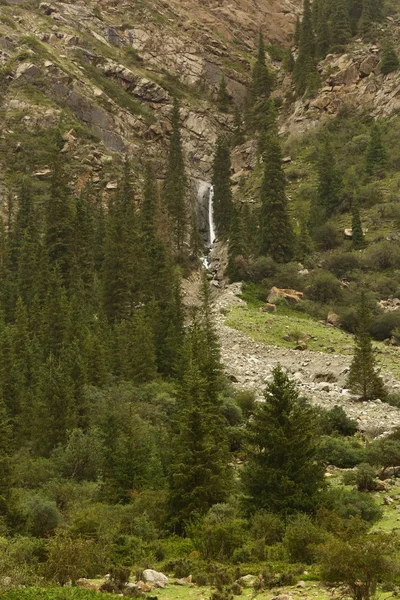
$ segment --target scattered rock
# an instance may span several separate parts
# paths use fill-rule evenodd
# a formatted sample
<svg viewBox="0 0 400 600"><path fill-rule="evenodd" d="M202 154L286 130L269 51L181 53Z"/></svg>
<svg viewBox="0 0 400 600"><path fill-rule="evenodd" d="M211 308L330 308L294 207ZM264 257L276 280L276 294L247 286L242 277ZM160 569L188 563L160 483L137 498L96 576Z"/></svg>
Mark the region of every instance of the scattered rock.
<svg viewBox="0 0 400 600"><path fill-rule="evenodd" d="M293 304L298 304L303 298L304 294L298 291L289 289L281 289L276 287L272 287L267 298L267 302L271 304L283 299L288 301Z"/></svg>
<svg viewBox="0 0 400 600"><path fill-rule="evenodd" d="M260 310L263 312L273 313L277 312L277 308L275 304L270 303L266 303Z"/></svg>
<svg viewBox="0 0 400 600"><path fill-rule="evenodd" d="M145 583L151 583L160 587L166 587L164 586L168 584L168 577L162 573L151 569L145 569L143 572L143 579Z"/></svg>
<svg viewBox="0 0 400 600"><path fill-rule="evenodd" d="M393 504L394 502L394 501L391 497L386 495L383 499L383 504L388 506Z"/></svg>
<svg viewBox="0 0 400 600"><path fill-rule="evenodd" d="M340 325L340 319L339 315L332 311L331 310L328 314L327 319L327 323L335 327L339 327Z"/></svg>

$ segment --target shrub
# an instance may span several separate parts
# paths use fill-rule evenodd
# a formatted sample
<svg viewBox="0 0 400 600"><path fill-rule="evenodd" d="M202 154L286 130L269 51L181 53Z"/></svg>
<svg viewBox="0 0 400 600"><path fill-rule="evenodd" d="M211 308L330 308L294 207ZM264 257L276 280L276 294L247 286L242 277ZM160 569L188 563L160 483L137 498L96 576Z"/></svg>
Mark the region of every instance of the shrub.
<svg viewBox="0 0 400 600"><path fill-rule="evenodd" d="M289 558L296 562L302 562L309 564L315 559L317 546L322 543L325 537L325 532L314 523L308 515L303 514L299 514L288 524L283 542L288 552Z"/></svg>
<svg viewBox="0 0 400 600"><path fill-rule="evenodd" d="M251 281L255 282L259 282L264 279L273 277L277 271L278 266L272 258L268 256L260 256L251 264L250 269L250 277Z"/></svg>
<svg viewBox="0 0 400 600"><path fill-rule="evenodd" d="M244 417L247 418L251 416L255 410L256 404L255 394L250 391L242 391L237 393L236 398L236 402L241 409Z"/></svg>
<svg viewBox="0 0 400 600"><path fill-rule="evenodd" d="M64 585L70 580L74 583L78 579L84 577L93 577L97 574L104 571L108 562L108 558L104 548L97 544L92 540L71 537L66 531L60 531L57 535L50 539L48 543L48 560L46 566L46 574L49 579L56 580L60 585Z"/></svg>
<svg viewBox="0 0 400 600"><path fill-rule="evenodd" d="M395 559L395 552L396 546L392 536L385 534L377 536L364 535L350 541L335 539L331 539L320 549L319 558L323 578L326 583L343 586L343 592L354 600L368 600L375 595L378 582L390 581L397 569Z"/></svg>
<svg viewBox="0 0 400 600"><path fill-rule="evenodd" d="M231 398L225 399L221 408L222 415L224 416L226 420L228 425L232 426L239 425L243 420L242 410L238 404Z"/></svg>
<svg viewBox="0 0 400 600"><path fill-rule="evenodd" d="M381 508L376 502L374 498L368 494L354 490L348 490L342 487L334 488L332 487L325 491L321 498L320 506L333 513L341 519L345 525L350 523L353 519L357 518L371 525L376 522L381 518L383 513Z"/></svg>
<svg viewBox="0 0 400 600"><path fill-rule="evenodd" d="M51 458L56 470L63 478L72 478L78 481L88 480L91 481L96 481L99 475L102 463L103 450L103 446L99 430L93 429L85 433L79 429L75 429L70 434L67 443L64 447L58 447L53 452Z"/></svg>
<svg viewBox="0 0 400 600"><path fill-rule="evenodd" d="M355 253L347 252L336 252L327 259L326 264L326 268L337 277L348 276L350 272L359 268L360 266L360 261L358 257Z"/></svg>
<svg viewBox="0 0 400 600"><path fill-rule="evenodd" d="M382 271L400 267L400 245L387 241L382 241L370 247L366 252L366 264L369 269L376 271Z"/></svg>
<svg viewBox="0 0 400 600"><path fill-rule="evenodd" d="M365 454L363 448L357 440L330 436L323 436L318 451L318 458L328 464L341 468L351 468L362 462Z"/></svg>
<svg viewBox="0 0 400 600"><path fill-rule="evenodd" d="M319 227L314 230L312 236L315 242L321 250L325 250L325 251L334 249L340 246L343 242L343 236L332 223L327 223Z"/></svg>
<svg viewBox="0 0 400 600"><path fill-rule="evenodd" d="M335 405L331 410L320 408L317 410L321 428L324 434L329 435L336 433L342 436L353 436L357 431L357 421L347 416L344 410L341 406Z"/></svg>
<svg viewBox="0 0 400 600"><path fill-rule="evenodd" d="M221 504L213 506L204 519L202 524L198 525L194 531L195 543L204 558L208 560L229 560L232 556L234 551L242 546L246 538L246 524L244 520L235 518L232 508L228 505Z"/></svg>
<svg viewBox="0 0 400 600"><path fill-rule="evenodd" d="M321 270L314 273L309 279L309 284L306 289L306 293L307 297L314 301L323 303L325 304L334 301L339 301L342 296L342 291L340 283L334 275L326 271Z"/></svg>
<svg viewBox="0 0 400 600"><path fill-rule="evenodd" d="M356 470L356 477L355 479L358 491L373 491L376 487L376 472L374 468L368 463L361 463Z"/></svg>
<svg viewBox="0 0 400 600"><path fill-rule="evenodd" d="M260 510L253 515L251 522L251 533L253 538L257 540L263 539L265 545L272 545L281 540L284 533L284 524L279 516L273 513L264 510Z"/></svg>
<svg viewBox="0 0 400 600"><path fill-rule="evenodd" d="M353 334L356 332L358 325L358 313L356 308L349 308L339 312L340 318L340 324L343 329L348 332Z"/></svg>
<svg viewBox="0 0 400 600"><path fill-rule="evenodd" d="M39 496L35 496L28 500L26 507L27 525L31 534L36 537L47 537L54 534L55 531L60 524L62 519L61 514L57 508L55 502L45 499Z"/></svg>
<svg viewBox="0 0 400 600"><path fill-rule="evenodd" d="M381 341L391 337L393 332L396 328L400 327L400 314L393 312L383 314L375 318L370 329L370 332L373 338Z"/></svg>

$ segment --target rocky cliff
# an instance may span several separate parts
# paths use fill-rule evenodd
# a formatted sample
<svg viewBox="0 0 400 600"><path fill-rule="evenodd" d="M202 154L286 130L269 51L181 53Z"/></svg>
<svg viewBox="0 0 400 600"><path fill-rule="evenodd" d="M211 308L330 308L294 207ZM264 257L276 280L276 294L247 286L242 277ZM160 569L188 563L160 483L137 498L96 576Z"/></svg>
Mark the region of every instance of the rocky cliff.
<svg viewBox="0 0 400 600"><path fill-rule="evenodd" d="M301 1L297 0L196 1L192 0L116 2L111 0L93 1L45 2L10 0L0 11L0 58L2 81L1 114L3 145L15 144L18 150L24 142L24 135L18 135L20 128L32 132L53 126L63 119L70 125L63 150L79 167L79 182L83 183L90 176L96 181L107 177L107 168L113 153L128 154L134 162L147 157L154 158L161 176L169 130L169 115L172 95L179 94L182 100L183 138L188 168L192 178L208 178L217 132L230 127L231 117L222 115L216 111L213 99L222 71L226 76L230 92L237 102L243 102L248 85L250 66L258 28L262 26L270 42L289 43ZM38 176L45 176L47 164L36 164Z"/></svg>

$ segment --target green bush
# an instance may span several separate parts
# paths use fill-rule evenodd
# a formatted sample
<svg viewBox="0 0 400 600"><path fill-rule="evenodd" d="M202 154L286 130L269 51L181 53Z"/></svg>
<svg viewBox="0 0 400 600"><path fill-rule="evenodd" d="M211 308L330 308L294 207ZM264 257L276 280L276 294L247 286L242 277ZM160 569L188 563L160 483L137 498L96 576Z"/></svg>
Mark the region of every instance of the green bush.
<svg viewBox="0 0 400 600"><path fill-rule="evenodd" d="M350 252L343 252L339 251L331 255L326 262L326 268L337 277L349 276L352 271L358 269L360 266L360 260L358 256L354 253Z"/></svg>
<svg viewBox="0 0 400 600"><path fill-rule="evenodd" d="M327 436L323 436L318 450L318 458L327 464L342 468L351 468L361 463L364 459L365 453L364 449L358 441L354 439L349 439L341 437Z"/></svg>
<svg viewBox="0 0 400 600"><path fill-rule="evenodd" d="M64 478L71 478L80 481L86 480L95 482L98 478L102 464L103 456L103 445L100 433L97 429L92 429L85 433L80 429L75 429L70 434L66 445L55 449L52 454L51 459L55 467L57 473Z"/></svg>
<svg viewBox="0 0 400 600"><path fill-rule="evenodd" d="M348 332L353 334L356 332L358 325L358 313L356 308L352 307L339 311L340 320L340 324L343 329Z"/></svg>
<svg viewBox="0 0 400 600"><path fill-rule="evenodd" d="M309 564L313 562L316 556L317 546L323 542L326 534L321 528L316 525L308 515L300 514L293 518L287 526L283 542L288 552L289 558L295 562L302 562Z"/></svg>
<svg viewBox="0 0 400 600"><path fill-rule="evenodd" d="M321 270L313 273L308 279L308 285L306 289L306 293L307 297L314 301L326 304L330 302L336 302L340 300L342 296L342 291L340 283L334 275L327 271Z"/></svg>
<svg viewBox="0 0 400 600"><path fill-rule="evenodd" d="M272 258L268 256L259 256L255 261L251 263L250 268L250 280L253 282L259 282L264 279L273 277L277 271L278 266Z"/></svg>
<svg viewBox="0 0 400 600"><path fill-rule="evenodd" d="M374 271L383 271L400 267L400 246L393 242L383 241L369 247L366 252L366 257L365 261L367 268L368 268Z"/></svg>
<svg viewBox="0 0 400 600"><path fill-rule="evenodd" d="M355 479L357 487L359 491L372 491L376 489L376 470L368 463L361 463L356 470L356 475Z"/></svg>
<svg viewBox="0 0 400 600"><path fill-rule="evenodd" d="M318 246L320 250L332 250L340 246L343 242L343 236L332 223L327 223L315 229L312 234L313 239Z"/></svg>
<svg viewBox="0 0 400 600"><path fill-rule="evenodd" d="M237 393L236 398L236 402L241 409L242 413L245 418L249 418L253 413L255 409L256 405L256 401L254 392L249 391L241 391Z"/></svg>
<svg viewBox="0 0 400 600"><path fill-rule="evenodd" d="M251 520L251 530L252 538L258 540L263 540L265 545L272 545L281 540L284 533L284 524L281 518L275 514L264 510L260 510L254 514Z"/></svg>
<svg viewBox="0 0 400 600"><path fill-rule="evenodd" d="M208 560L230 560L235 550L242 547L247 538L247 530L245 521L236 517L233 507L227 504L216 504L210 510L205 517L202 522L195 526L191 534L195 541L195 544L204 558Z"/></svg>
<svg viewBox="0 0 400 600"><path fill-rule="evenodd" d="M341 406L336 405L331 409L318 408L317 412L321 430L326 435L330 435L336 433L342 436L349 437L354 435L357 431L357 421L347 416L344 410Z"/></svg>
<svg viewBox="0 0 400 600"><path fill-rule="evenodd" d="M57 581L60 585L64 585L71 580L73 584L78 579L84 577L88 578L93 577L105 571L109 563L109 558L105 547L98 544L94 541L81 538L72 537L67 531L59 531L48 543L48 560L46 564L46 576L51 580Z"/></svg>
<svg viewBox="0 0 400 600"><path fill-rule="evenodd" d="M321 498L320 507L322 507L338 516L345 524L349 524L355 518L361 519L370 525L377 522L383 516L382 508L378 505L373 497L366 493L353 490L349 490L342 487L332 487L325 491Z"/></svg>
<svg viewBox="0 0 400 600"><path fill-rule="evenodd" d="M394 330L400 327L400 314L395 312L383 314L375 318L370 329L370 332L373 338L377 340L384 340L391 337Z"/></svg>
<svg viewBox="0 0 400 600"><path fill-rule="evenodd" d="M55 531L61 523L62 517L55 503L40 496L36 495L29 499L25 507L28 529L31 534L36 537L47 537L54 534Z"/></svg>

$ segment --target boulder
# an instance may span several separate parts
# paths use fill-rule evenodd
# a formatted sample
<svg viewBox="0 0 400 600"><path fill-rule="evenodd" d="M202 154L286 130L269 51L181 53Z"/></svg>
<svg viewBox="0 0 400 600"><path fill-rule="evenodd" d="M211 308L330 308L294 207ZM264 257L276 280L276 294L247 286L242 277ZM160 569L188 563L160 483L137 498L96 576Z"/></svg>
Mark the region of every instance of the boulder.
<svg viewBox="0 0 400 600"><path fill-rule="evenodd" d="M151 569L145 569L143 572L143 579L145 583L150 583L155 585L158 587L165 587L168 583L168 577L162 573Z"/></svg>
<svg viewBox="0 0 400 600"><path fill-rule="evenodd" d="M57 10L54 6L53 6L46 2L42 2L41 4L40 2L39 8L44 14L48 16L58 11Z"/></svg>
<svg viewBox="0 0 400 600"><path fill-rule="evenodd" d="M184 578L176 579L175 583L178 585L184 586L185 585L193 585L192 582L192 577L190 574L189 576Z"/></svg>
<svg viewBox="0 0 400 600"><path fill-rule="evenodd" d="M76 585L84 589L96 591L99 591L101 586L97 583L93 582L88 579L84 578L81 578L76 581Z"/></svg>
<svg viewBox="0 0 400 600"><path fill-rule="evenodd" d="M339 315L332 311L331 310L328 314L327 319L327 323L335 327L339 327L340 323L340 319Z"/></svg>
<svg viewBox="0 0 400 600"><path fill-rule="evenodd" d="M272 287L267 298L267 303L273 304L280 300L286 300L293 304L298 304L303 298L304 294L298 291L290 289L281 289L276 287Z"/></svg>
<svg viewBox="0 0 400 600"><path fill-rule="evenodd" d="M389 505L393 504L394 500L389 496L384 496L383 500L383 504L385 505Z"/></svg>
<svg viewBox="0 0 400 600"><path fill-rule="evenodd" d="M366 59L362 61L359 68L361 75L366 76L370 75L374 70L378 64L378 60L376 56L371 56L366 57Z"/></svg>
<svg viewBox="0 0 400 600"><path fill-rule="evenodd" d="M274 313L277 312L277 308L275 304L270 303L266 303L262 308L262 312Z"/></svg>
<svg viewBox="0 0 400 600"><path fill-rule="evenodd" d="M41 76L41 70L35 65L31 63L25 62L19 65L16 71L15 78L18 79L23 79L28 82L32 82Z"/></svg>

